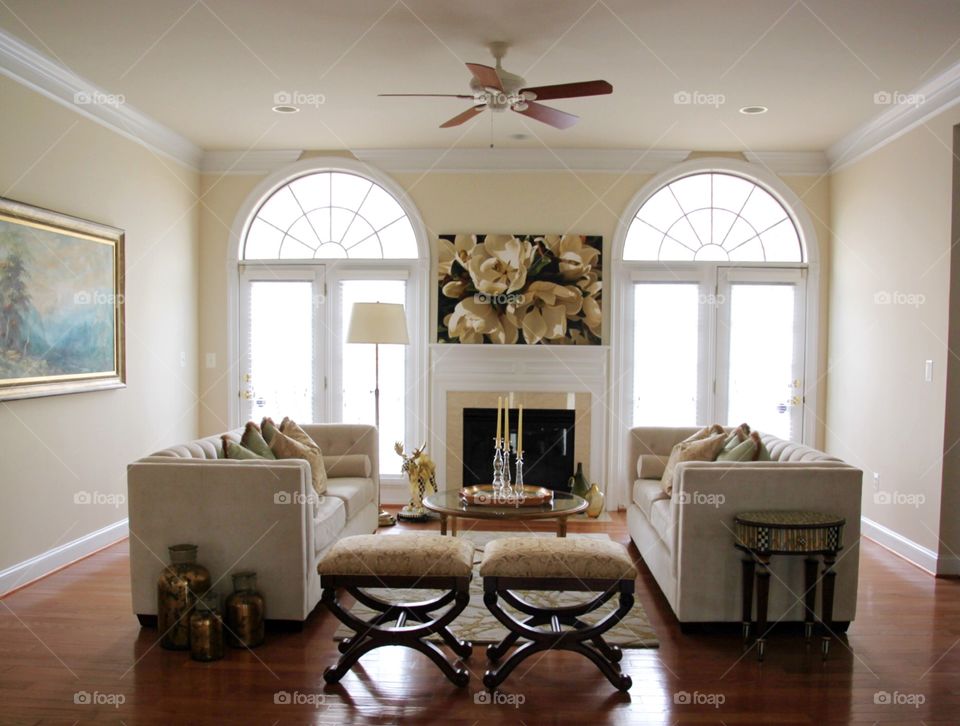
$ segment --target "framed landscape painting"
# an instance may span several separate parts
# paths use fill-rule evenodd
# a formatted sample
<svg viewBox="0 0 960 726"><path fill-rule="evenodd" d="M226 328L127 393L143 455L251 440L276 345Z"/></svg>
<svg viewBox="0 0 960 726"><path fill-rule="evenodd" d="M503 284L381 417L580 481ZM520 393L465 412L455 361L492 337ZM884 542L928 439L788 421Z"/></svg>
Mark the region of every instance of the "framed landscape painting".
<svg viewBox="0 0 960 726"><path fill-rule="evenodd" d="M119 229L79 219L0 197L0 401L121 387L125 386L124 314L124 232Z"/></svg>

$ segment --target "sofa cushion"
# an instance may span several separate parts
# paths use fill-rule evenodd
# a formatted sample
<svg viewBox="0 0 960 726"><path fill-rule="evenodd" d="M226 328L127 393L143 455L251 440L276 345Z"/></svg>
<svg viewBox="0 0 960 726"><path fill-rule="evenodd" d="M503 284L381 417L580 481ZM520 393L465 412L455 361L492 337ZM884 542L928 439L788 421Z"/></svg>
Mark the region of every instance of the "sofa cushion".
<svg viewBox="0 0 960 726"><path fill-rule="evenodd" d="M314 507L313 514L314 546L314 555L318 554L335 540L346 524L347 515L343 501L336 497L330 496L320 496Z"/></svg>
<svg viewBox="0 0 960 726"><path fill-rule="evenodd" d="M675 528L672 520L671 509L672 504L670 499L659 499L651 503L649 520L651 525L667 548L672 555L674 549L673 544L675 537Z"/></svg>
<svg viewBox="0 0 960 726"><path fill-rule="evenodd" d="M637 475L639 479L661 479L665 470L665 467L669 457L650 454L643 454L638 457L637 464Z"/></svg>
<svg viewBox="0 0 960 726"><path fill-rule="evenodd" d="M367 575L416 577L421 576L471 578L474 548L472 543L464 539L431 534L402 534L386 536L375 535L355 535L341 539L334 545L319 564L317 569L320 575Z"/></svg>
<svg viewBox="0 0 960 726"><path fill-rule="evenodd" d="M345 478L328 479L326 494L342 500L345 506L347 519L351 519L365 507L376 499L376 494L371 478L347 477Z"/></svg>
<svg viewBox="0 0 960 726"><path fill-rule="evenodd" d="M261 457L267 459L276 459L276 457L270 449L269 444L264 440L259 428L253 421L249 421L246 425L239 444Z"/></svg>
<svg viewBox="0 0 960 726"><path fill-rule="evenodd" d="M327 482L322 455L318 446L309 447L278 431L273 436L270 447L277 459L305 459L310 464L312 485L317 495L322 495L326 492Z"/></svg>
<svg viewBox="0 0 960 726"><path fill-rule="evenodd" d="M637 571L625 546L617 542L584 538L528 537L507 537L493 540L486 545L479 571L482 577L541 578L576 578L581 580L596 579L606 580L635 579Z"/></svg>
<svg viewBox="0 0 960 726"><path fill-rule="evenodd" d="M328 479L343 477L352 477L369 478L372 470L370 459L366 454L346 454L344 455L324 455L323 459Z"/></svg>
<svg viewBox="0 0 960 726"><path fill-rule="evenodd" d="M633 501L640 509L649 521L651 514L651 507L654 502L662 500L669 500L670 497L664 493L659 480L653 479L640 479L634 482L633 491Z"/></svg>
<svg viewBox="0 0 960 726"><path fill-rule="evenodd" d="M670 455L661 480L661 485L665 494L672 494L674 473L677 464L688 461L714 461L726 442L727 435L721 428L719 432L701 439L688 439L676 445Z"/></svg>

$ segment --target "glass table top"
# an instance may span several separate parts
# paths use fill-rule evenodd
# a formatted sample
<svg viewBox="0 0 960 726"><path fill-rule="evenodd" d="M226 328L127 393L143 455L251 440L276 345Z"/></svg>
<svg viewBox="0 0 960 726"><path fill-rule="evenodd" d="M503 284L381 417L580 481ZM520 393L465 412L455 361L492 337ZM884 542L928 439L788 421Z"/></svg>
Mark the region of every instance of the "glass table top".
<svg viewBox="0 0 960 726"><path fill-rule="evenodd" d="M428 495L422 500L427 509L447 515L480 518L540 518L566 516L584 511L589 503L582 497L566 492L555 492L552 503L536 506L519 506L512 504L495 504L489 505L467 504L460 497L460 489L455 488Z"/></svg>

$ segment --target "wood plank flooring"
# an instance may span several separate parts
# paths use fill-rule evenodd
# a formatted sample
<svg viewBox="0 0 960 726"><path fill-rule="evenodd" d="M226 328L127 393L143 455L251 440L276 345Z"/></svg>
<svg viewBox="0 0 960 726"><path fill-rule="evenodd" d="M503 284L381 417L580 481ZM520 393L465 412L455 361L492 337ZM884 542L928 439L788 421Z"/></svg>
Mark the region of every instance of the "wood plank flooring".
<svg viewBox="0 0 960 726"><path fill-rule="evenodd" d="M366 656L338 687L325 686L321 671L338 657L331 636L338 622L320 606L299 633L272 632L263 646L252 652L231 650L225 660L205 665L155 646L156 630L141 629L130 611L127 542L121 542L0 601L0 724L361 724L548 724L557 723L840 724L845 723L960 724L960 581L933 578L866 539L861 546L861 578L857 620L851 626L846 645L835 643L830 660L822 662L816 649L807 652L798 633L775 633L763 665L742 650L738 632L682 633L649 573L642 566L637 593L662 644L658 650L625 650L624 667L635 683L629 694L618 694L589 662L573 653L551 653L522 665L504 685L499 703L488 703L482 694L483 650L479 645L467 665L475 675L467 689L452 687L422 655L400 648L382 649ZM570 532L607 532L614 540L629 542L623 514L614 514L612 523L571 522ZM434 525L399 525L382 533L438 529ZM497 529L489 523L465 521L466 528ZM535 528L552 532L551 522Z"/></svg>

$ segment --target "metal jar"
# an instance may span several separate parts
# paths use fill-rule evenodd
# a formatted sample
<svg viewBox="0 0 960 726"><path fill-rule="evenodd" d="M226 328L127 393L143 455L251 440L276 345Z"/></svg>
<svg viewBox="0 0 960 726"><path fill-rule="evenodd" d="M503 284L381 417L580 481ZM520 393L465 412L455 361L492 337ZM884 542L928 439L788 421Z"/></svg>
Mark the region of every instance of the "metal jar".
<svg viewBox="0 0 960 726"><path fill-rule="evenodd" d="M263 595L257 591L257 577L255 572L240 572L233 574L234 592L227 598L225 607L228 632L227 637L229 644L233 647L253 648L263 643L264 637L264 623L265 603Z"/></svg>
<svg viewBox="0 0 960 726"><path fill-rule="evenodd" d="M215 661L223 658L225 653L222 615L219 608L219 597L214 591L210 591L201 597L190 617L190 645L191 657L195 660L205 662Z"/></svg>
<svg viewBox="0 0 960 726"><path fill-rule="evenodd" d="M181 544L168 547L170 563L163 571L158 579L157 588L158 631L161 635L161 646L173 650L187 650L189 646L189 620L191 611L197 599L209 590L211 583L210 573L206 568L196 563L198 546L190 544Z"/></svg>

